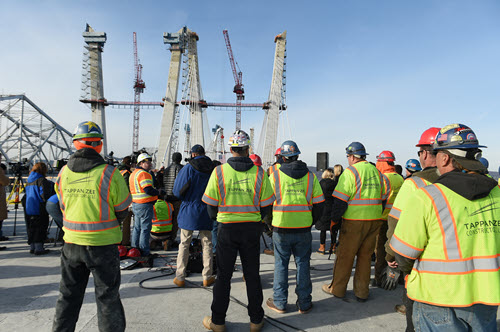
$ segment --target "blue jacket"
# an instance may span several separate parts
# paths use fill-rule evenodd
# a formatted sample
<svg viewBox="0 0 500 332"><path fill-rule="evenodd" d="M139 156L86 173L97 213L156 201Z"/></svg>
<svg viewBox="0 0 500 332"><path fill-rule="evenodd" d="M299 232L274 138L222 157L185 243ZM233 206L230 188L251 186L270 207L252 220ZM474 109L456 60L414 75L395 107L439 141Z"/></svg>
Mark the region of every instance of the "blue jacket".
<svg viewBox="0 0 500 332"><path fill-rule="evenodd" d="M46 201L55 193L54 187L54 183L46 179L43 175L36 172L31 172L27 180L27 184L25 188L26 196L26 215L40 215L40 211L46 212L44 207L42 211L40 208L41 204L45 205Z"/></svg>
<svg viewBox="0 0 500 332"><path fill-rule="evenodd" d="M201 201L204 192L214 167L211 159L205 156L198 156L193 159L179 171L174 183L173 194L182 201L177 218L179 228L189 230L212 230L213 223L208 214L206 204Z"/></svg>

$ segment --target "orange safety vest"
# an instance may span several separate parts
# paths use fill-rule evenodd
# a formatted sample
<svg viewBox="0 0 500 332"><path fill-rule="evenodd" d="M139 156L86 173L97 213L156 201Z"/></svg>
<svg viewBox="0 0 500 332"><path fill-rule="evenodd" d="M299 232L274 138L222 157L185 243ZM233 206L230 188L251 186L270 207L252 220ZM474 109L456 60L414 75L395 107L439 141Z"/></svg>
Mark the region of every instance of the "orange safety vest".
<svg viewBox="0 0 500 332"><path fill-rule="evenodd" d="M129 180L130 191L132 195L132 202L142 204L156 201L158 197L156 196L151 196L144 192L144 188L149 186L153 186L153 180L151 174L143 169L137 167L132 173Z"/></svg>

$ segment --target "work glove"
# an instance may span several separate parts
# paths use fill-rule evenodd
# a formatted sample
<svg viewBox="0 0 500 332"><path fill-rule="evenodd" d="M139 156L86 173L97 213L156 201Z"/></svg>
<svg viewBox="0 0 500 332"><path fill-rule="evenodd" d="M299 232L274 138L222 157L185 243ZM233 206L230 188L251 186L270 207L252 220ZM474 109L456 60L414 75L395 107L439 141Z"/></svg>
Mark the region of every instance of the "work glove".
<svg viewBox="0 0 500 332"><path fill-rule="evenodd" d="M386 290L393 290L397 287L399 276L400 278L401 271L397 268L393 268L389 266L388 265L382 273L381 280L381 287L385 289Z"/></svg>

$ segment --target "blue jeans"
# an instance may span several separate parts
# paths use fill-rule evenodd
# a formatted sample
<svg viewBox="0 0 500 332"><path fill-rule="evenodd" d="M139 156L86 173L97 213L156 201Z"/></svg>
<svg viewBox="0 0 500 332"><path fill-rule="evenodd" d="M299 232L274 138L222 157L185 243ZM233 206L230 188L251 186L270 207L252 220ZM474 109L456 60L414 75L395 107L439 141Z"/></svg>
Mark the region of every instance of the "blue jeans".
<svg viewBox="0 0 500 332"><path fill-rule="evenodd" d="M152 222L154 215L154 205L149 203L140 204L138 203L132 203L132 208L134 215L134 224L131 243L132 247L139 248L143 256L146 256L150 254L150 243L149 245L150 234L152 227Z"/></svg>
<svg viewBox="0 0 500 332"><path fill-rule="evenodd" d="M413 324L417 332L423 331L440 332L444 331L457 332L463 331L486 332L493 332L497 331L496 315L497 315L498 306L491 306L480 304L476 304L469 307L441 307L427 304L415 301L413 307Z"/></svg>
<svg viewBox="0 0 500 332"><path fill-rule="evenodd" d="M288 269L290 257L293 253L296 266L296 285L295 292L298 297L298 303L301 310L308 310L312 304L312 285L310 275L310 260L311 254L312 236L310 231L303 233L282 233L274 232L273 236L275 264L273 290L273 300L276 307L285 310L288 296Z"/></svg>

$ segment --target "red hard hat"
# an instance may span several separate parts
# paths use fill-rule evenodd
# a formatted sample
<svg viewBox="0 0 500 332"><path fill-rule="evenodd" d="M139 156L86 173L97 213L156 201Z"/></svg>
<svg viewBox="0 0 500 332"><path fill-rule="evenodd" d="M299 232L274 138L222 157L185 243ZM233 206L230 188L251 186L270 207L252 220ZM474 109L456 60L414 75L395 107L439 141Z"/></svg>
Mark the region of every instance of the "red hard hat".
<svg viewBox="0 0 500 332"><path fill-rule="evenodd" d="M252 154L249 156L252 161L253 162L255 166L262 166L262 161L260 157L256 154Z"/></svg>
<svg viewBox="0 0 500 332"><path fill-rule="evenodd" d="M135 248L132 248L128 251L127 256L130 257L141 257L141 254L139 249Z"/></svg>
<svg viewBox="0 0 500 332"><path fill-rule="evenodd" d="M432 127L423 132L418 143L416 147L424 146L433 144L436 136L440 130L441 129L436 127Z"/></svg>
<svg viewBox="0 0 500 332"><path fill-rule="evenodd" d="M119 256L122 257L123 257L127 256L127 250L125 246L121 245L118 246Z"/></svg>
<svg viewBox="0 0 500 332"><path fill-rule="evenodd" d="M275 156L277 156L281 155L281 148L278 148L275 153Z"/></svg>
<svg viewBox="0 0 500 332"><path fill-rule="evenodd" d="M382 151L377 157L377 161L394 162L396 158L395 159L395 155L391 151L385 150L386 151Z"/></svg>

